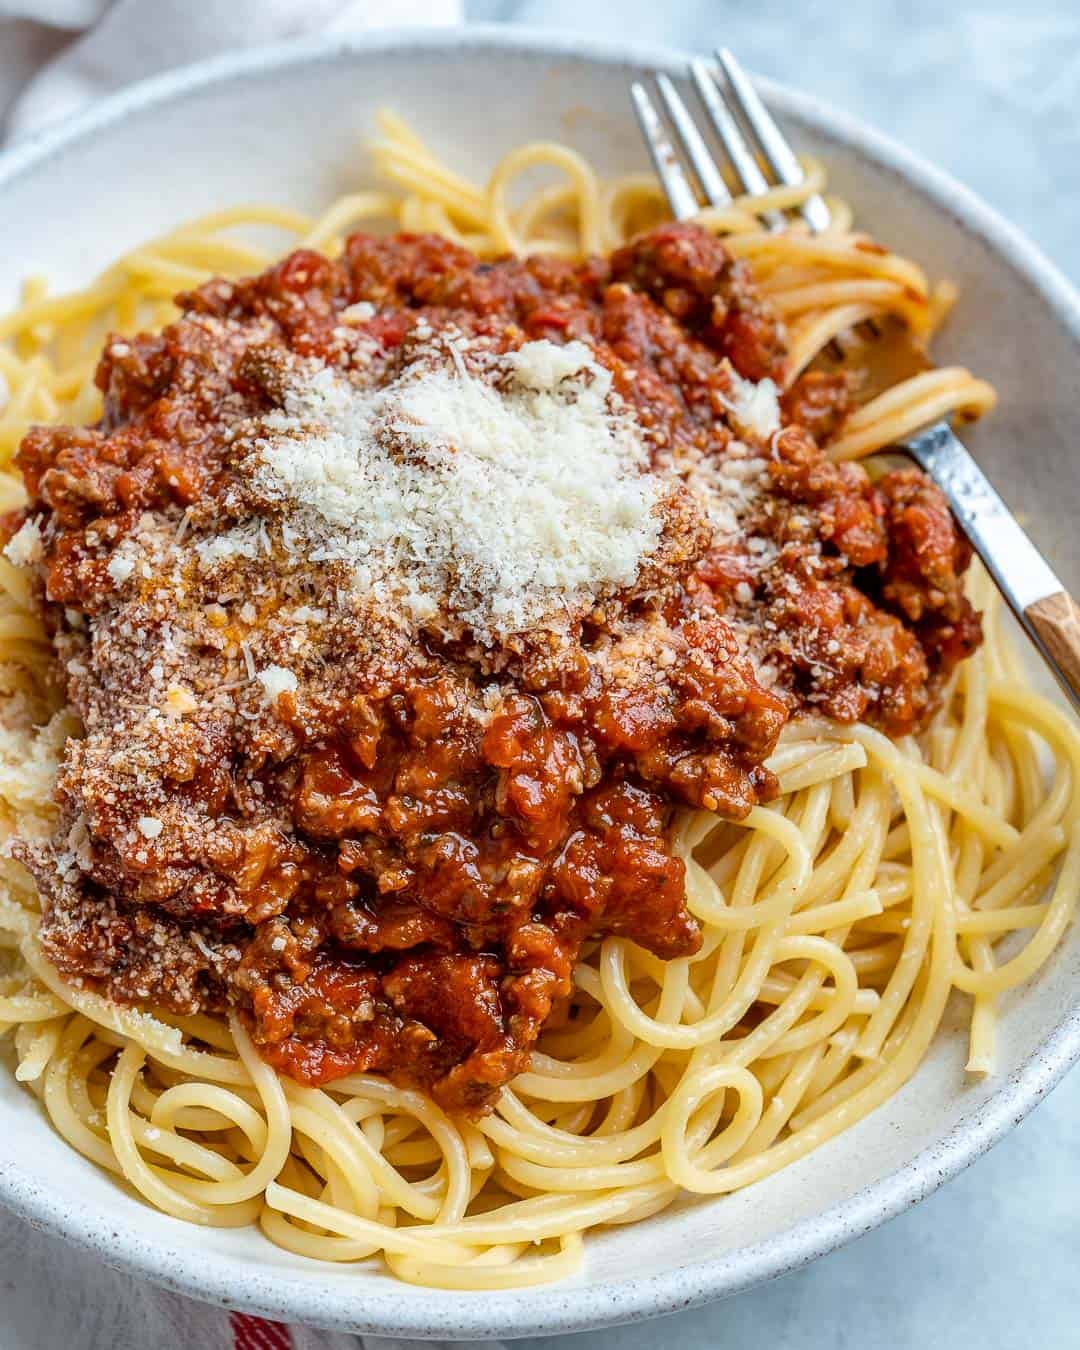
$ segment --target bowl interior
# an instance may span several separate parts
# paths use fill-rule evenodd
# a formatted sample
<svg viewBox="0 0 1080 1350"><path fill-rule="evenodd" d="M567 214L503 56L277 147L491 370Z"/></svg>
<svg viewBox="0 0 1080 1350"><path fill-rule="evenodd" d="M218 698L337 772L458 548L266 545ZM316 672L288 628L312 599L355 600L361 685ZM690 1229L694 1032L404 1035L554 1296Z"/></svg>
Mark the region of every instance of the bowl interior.
<svg viewBox="0 0 1080 1350"><path fill-rule="evenodd" d="M1037 980L1003 1004L999 1075L982 1083L964 1078L965 1037L945 1029L913 1082L875 1114L798 1165L744 1192L717 1201L686 1203L654 1219L590 1238L585 1273L564 1287L473 1297L402 1287L373 1266L326 1266L285 1254L252 1231L200 1230L156 1213L71 1151L46 1125L33 1098L0 1073L0 1197L35 1220L97 1249L106 1259L194 1294L293 1320L411 1335L510 1335L569 1329L672 1309L779 1272L855 1234L936 1185L1028 1107L1076 1051L1080 932L1074 931ZM449 163L480 180L499 154L524 141L550 136L574 145L609 175L647 167L625 93L629 72L675 62L661 54L583 50L584 44L467 33L307 47L213 64L194 77L166 77L0 163L0 305L12 301L20 275L41 271L63 285L85 280L124 249L186 217L248 199L314 208L371 181L363 142L380 105L401 112ZM940 359L970 366L997 384L1002 406L968 440L1005 495L1074 589L1080 584L1080 550L1064 505L1080 500L1080 463L1071 438L1080 364L1068 293L1053 298L1054 277L949 184L800 98L776 91L774 99L799 147L827 160L833 190L848 198L868 231L960 285L961 299L937 349Z"/></svg>

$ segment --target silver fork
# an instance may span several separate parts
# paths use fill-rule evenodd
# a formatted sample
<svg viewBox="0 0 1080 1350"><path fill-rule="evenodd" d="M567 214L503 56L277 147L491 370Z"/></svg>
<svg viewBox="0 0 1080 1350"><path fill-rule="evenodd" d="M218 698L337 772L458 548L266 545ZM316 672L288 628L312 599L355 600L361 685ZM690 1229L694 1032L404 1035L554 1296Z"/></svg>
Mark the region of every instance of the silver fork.
<svg viewBox="0 0 1080 1350"><path fill-rule="evenodd" d="M956 518L1010 606L1076 710L1080 712L1080 609L946 421L941 420L891 449L908 454L932 478L947 497ZM772 188L739 125L739 115L751 130L764 159L779 184L798 185L804 174L794 153L744 71L726 48L715 53L724 84L704 60L691 61L689 74L708 119L725 150L744 193L760 197ZM674 142L650 93L640 80L631 85L632 100L648 148L675 219L689 220L702 210L694 180L708 204L722 208L733 200L722 174L692 114L668 75L659 73L654 82L675 137ZM824 231L831 220L826 202L814 193L797 208L812 233ZM789 220L782 212L771 210L761 213L762 222L771 230L783 229Z"/></svg>

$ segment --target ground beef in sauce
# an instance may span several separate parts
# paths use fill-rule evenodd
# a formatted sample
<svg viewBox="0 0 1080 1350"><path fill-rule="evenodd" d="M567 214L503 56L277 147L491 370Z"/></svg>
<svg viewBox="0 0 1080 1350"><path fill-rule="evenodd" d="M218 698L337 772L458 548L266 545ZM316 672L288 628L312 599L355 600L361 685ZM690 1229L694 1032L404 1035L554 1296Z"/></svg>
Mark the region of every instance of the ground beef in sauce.
<svg viewBox="0 0 1080 1350"><path fill-rule="evenodd" d="M447 1108L480 1111L524 1064L544 1023L569 993L573 965L589 937L622 933L665 959L694 952L701 942L668 832L677 805L705 805L737 820L776 791L764 764L786 719L806 709L904 734L925 719L940 680L979 642L978 621L959 590L968 555L939 492L914 469L872 483L861 466L829 463L814 437L834 434L846 408L843 382L804 377L787 398L788 426L761 436L730 414L738 380L783 379L784 331L719 242L690 225L667 225L580 267L544 258L486 263L436 236L351 237L339 262L302 250L253 280L212 282L179 300L182 317L160 334L109 342L97 373L106 411L95 428L35 428L18 455L44 543L39 595L85 738L69 744L57 787L62 822L51 844L20 847L44 897L43 948L64 976L124 1001L188 1012L238 1007L264 1057L304 1083L323 1083L354 1070L376 1070L427 1089ZM689 524L641 581L555 633L525 634L490 652L425 634L387 633L352 605L332 564L287 574L255 557L207 578L190 565L190 542L231 526L239 515L232 433L243 420L274 409L273 357L305 358L376 381L405 362L419 332L453 332L509 351L530 340L586 340L641 426L655 464L696 491L728 483L742 505L734 526ZM273 666L296 672L295 684L268 701L252 673Z"/></svg>

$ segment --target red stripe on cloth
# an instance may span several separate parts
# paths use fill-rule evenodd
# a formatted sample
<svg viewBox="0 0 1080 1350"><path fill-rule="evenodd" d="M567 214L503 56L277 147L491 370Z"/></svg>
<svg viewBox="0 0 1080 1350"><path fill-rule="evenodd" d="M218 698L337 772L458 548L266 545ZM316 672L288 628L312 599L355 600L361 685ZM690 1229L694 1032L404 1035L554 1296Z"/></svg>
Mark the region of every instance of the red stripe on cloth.
<svg viewBox="0 0 1080 1350"><path fill-rule="evenodd" d="M240 1313L234 1312L230 1314L230 1327L232 1332L234 1350L292 1350L292 1340L288 1327L283 1324Z"/></svg>

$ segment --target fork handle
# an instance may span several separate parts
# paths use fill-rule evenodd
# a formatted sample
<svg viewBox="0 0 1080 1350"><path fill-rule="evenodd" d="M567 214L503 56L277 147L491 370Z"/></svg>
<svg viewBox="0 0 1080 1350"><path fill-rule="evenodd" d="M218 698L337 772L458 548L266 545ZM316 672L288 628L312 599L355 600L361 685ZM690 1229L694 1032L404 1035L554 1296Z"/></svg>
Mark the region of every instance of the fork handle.
<svg viewBox="0 0 1080 1350"><path fill-rule="evenodd" d="M959 523L1013 611L1076 710L1080 713L1080 608L1017 521L995 489L947 423L942 420L897 447L911 455L944 492Z"/></svg>
<svg viewBox="0 0 1080 1350"><path fill-rule="evenodd" d="M1080 688L1080 607L1065 590L1060 590L1026 607L1025 614L1030 624L1038 632L1043 647L1048 651L1053 662L1063 674L1074 692Z"/></svg>

